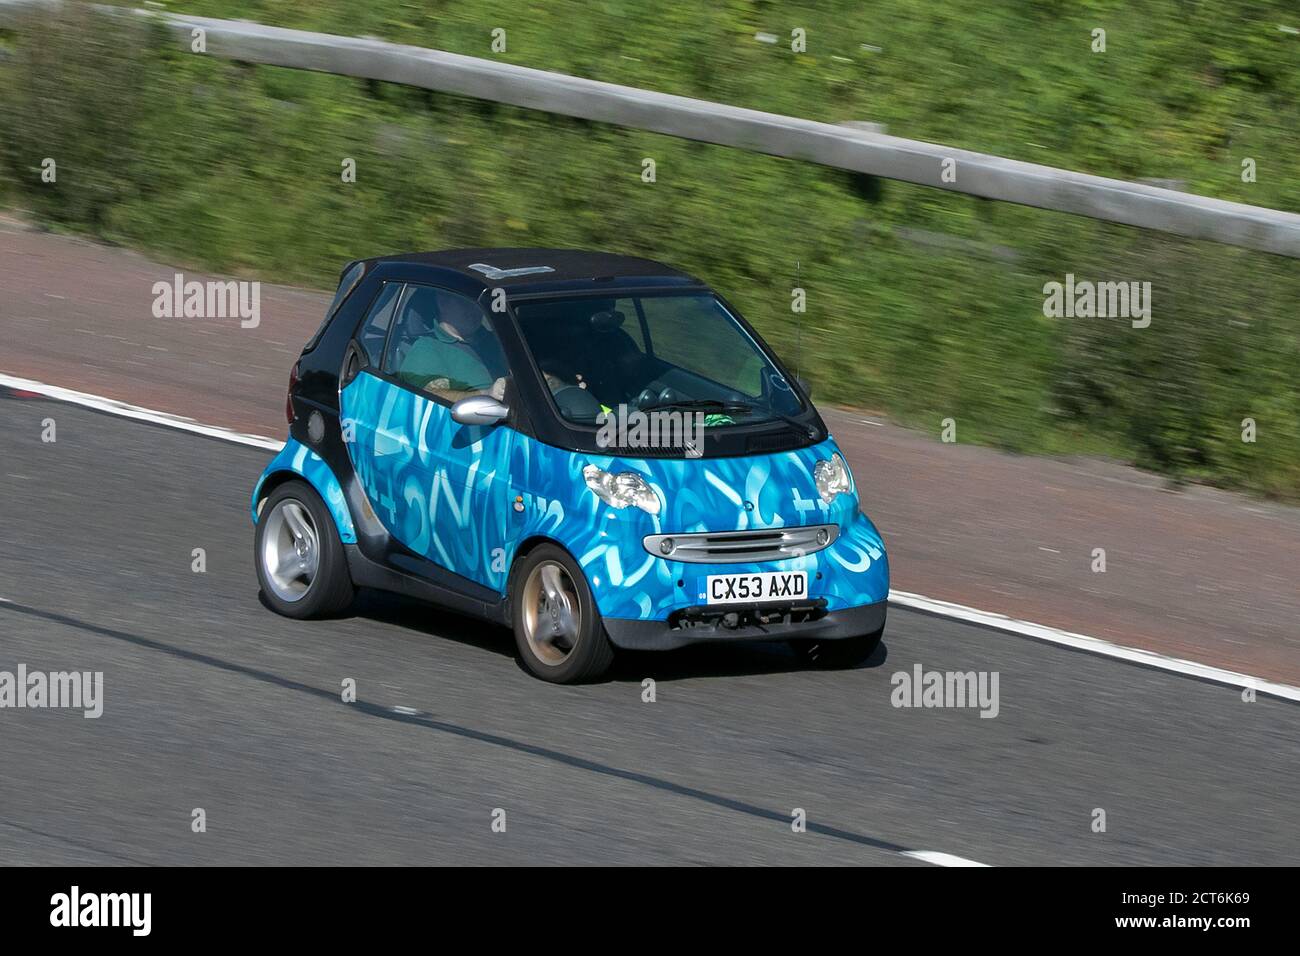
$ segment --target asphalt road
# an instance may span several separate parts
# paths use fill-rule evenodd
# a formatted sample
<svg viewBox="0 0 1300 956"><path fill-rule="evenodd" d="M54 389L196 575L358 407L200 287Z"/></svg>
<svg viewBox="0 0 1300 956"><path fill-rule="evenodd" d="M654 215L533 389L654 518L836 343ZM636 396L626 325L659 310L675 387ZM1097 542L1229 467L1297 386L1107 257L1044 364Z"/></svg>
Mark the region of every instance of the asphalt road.
<svg viewBox="0 0 1300 956"><path fill-rule="evenodd" d="M1246 704L1239 691L902 610L892 610L884 652L862 669L831 674L802 669L785 650L748 645L625 658L610 682L559 688L528 677L514 661L509 634L411 602L365 594L355 617L306 624L279 618L258 602L246 498L269 453L53 403L7 398L0 405L0 669L103 671L105 712L96 720L65 710L0 709L0 864L599 863L919 864L901 850L938 851L989 864L1294 864L1300 844L1295 798L1300 780L1300 708L1264 697ZM976 710L893 708L891 674L923 668L999 673L999 715L984 720ZM794 833L789 822L796 806L807 811L808 832ZM657 679L657 702L641 702L644 677ZM345 678L357 680L358 703L339 699ZM57 442L40 440L44 418L56 420ZM206 551L206 574L191 570L193 548ZM206 833L190 830L195 807L206 811ZM1092 832L1095 807L1106 810L1106 833ZM506 832L491 830L493 809L506 810Z"/></svg>

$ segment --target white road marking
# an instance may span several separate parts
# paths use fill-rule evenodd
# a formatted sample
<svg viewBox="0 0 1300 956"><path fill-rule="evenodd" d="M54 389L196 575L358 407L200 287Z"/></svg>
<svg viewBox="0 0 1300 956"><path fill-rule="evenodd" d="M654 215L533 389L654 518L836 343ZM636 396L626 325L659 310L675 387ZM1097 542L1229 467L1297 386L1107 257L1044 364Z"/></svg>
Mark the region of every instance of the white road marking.
<svg viewBox="0 0 1300 956"><path fill-rule="evenodd" d="M1195 662L1116 644L1101 639L1015 619L997 613L984 611L911 593L890 590L890 603L1067 647L1232 686L1252 689L1258 693L1300 702L1300 687L1267 681L1247 675Z"/></svg>
<svg viewBox="0 0 1300 956"><path fill-rule="evenodd" d="M1300 687L1273 682L1211 666L1112 643L1104 640L1061 630L912 593L891 590L889 599L892 604L987 627L1091 653L1232 686L1252 689L1257 693L1300 702ZM220 427L201 424L191 419L132 405L107 398L0 373L0 386L26 391L100 411L252 447L279 452L285 442L266 437L240 433Z"/></svg>
<svg viewBox="0 0 1300 956"><path fill-rule="evenodd" d="M283 441L265 437L240 433L220 427L206 425L184 417L132 405L107 398L0 373L0 386L36 393L54 399L135 420L142 421L253 447L279 452L285 446Z"/></svg>
<svg viewBox="0 0 1300 956"><path fill-rule="evenodd" d="M943 867L987 867L990 865L949 854L935 851L902 851L901 855Z"/></svg>
<svg viewBox="0 0 1300 956"><path fill-rule="evenodd" d="M420 712L416 709L399 705L390 708L393 713L404 716L417 716Z"/></svg>

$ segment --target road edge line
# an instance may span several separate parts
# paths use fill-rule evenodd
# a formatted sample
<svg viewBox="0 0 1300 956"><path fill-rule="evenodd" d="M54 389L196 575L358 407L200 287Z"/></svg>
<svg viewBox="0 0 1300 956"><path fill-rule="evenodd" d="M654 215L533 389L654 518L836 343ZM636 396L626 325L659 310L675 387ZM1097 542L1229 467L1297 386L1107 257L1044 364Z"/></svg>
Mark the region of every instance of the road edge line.
<svg viewBox="0 0 1300 956"><path fill-rule="evenodd" d="M889 603L908 609L965 622L1069 648L1217 683L1252 690L1259 693L1300 703L1300 687L1269 681L1213 666L1114 643L1102 639L1063 630L916 594L890 590Z"/></svg>
<svg viewBox="0 0 1300 956"><path fill-rule="evenodd" d="M242 433L217 426L210 426L182 416L158 411L108 398L19 377L0 372L0 386L35 393L60 401L123 417L181 430L200 435L276 452L282 450L285 443L272 438Z"/></svg>

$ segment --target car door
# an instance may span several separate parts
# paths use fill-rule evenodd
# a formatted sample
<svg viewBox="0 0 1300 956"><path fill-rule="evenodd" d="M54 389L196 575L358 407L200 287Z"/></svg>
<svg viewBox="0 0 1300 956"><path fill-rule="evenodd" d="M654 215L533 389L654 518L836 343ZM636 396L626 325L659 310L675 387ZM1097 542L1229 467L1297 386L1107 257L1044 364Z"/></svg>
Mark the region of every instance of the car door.
<svg viewBox="0 0 1300 956"><path fill-rule="evenodd" d="M508 462L518 435L506 422L492 426L464 426L451 419L451 407L457 398L503 388L507 370L497 340L479 305L461 295L431 286L407 283L386 300L382 291L353 343L354 371L345 366L340 402L346 432L352 422L350 454L361 485L380 522L403 546L455 574L503 593L506 579L506 538L511 497Z"/></svg>

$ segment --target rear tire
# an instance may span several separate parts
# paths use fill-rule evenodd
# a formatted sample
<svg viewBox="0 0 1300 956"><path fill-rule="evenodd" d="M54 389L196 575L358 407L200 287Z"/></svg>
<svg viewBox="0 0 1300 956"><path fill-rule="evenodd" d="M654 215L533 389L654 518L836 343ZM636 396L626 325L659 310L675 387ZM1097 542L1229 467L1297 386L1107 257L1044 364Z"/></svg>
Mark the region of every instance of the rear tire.
<svg viewBox="0 0 1300 956"><path fill-rule="evenodd" d="M791 642L793 649L810 665L823 669L844 669L856 666L869 658L881 643L884 627L876 631L863 635L833 640L808 640Z"/></svg>
<svg viewBox="0 0 1300 956"><path fill-rule="evenodd" d="M614 660L614 649L609 641L585 576L577 562L564 550L555 545L543 544L530 551L516 567L511 590L511 616L518 650L523 664L533 675L550 682L568 684L594 681L606 673Z"/></svg>
<svg viewBox="0 0 1300 956"><path fill-rule="evenodd" d="M333 615L350 606L355 595L343 547L333 517L315 490L304 481L291 480L277 487L267 499L260 512L254 540L254 561L263 596L275 612L288 617L302 619Z"/></svg>

